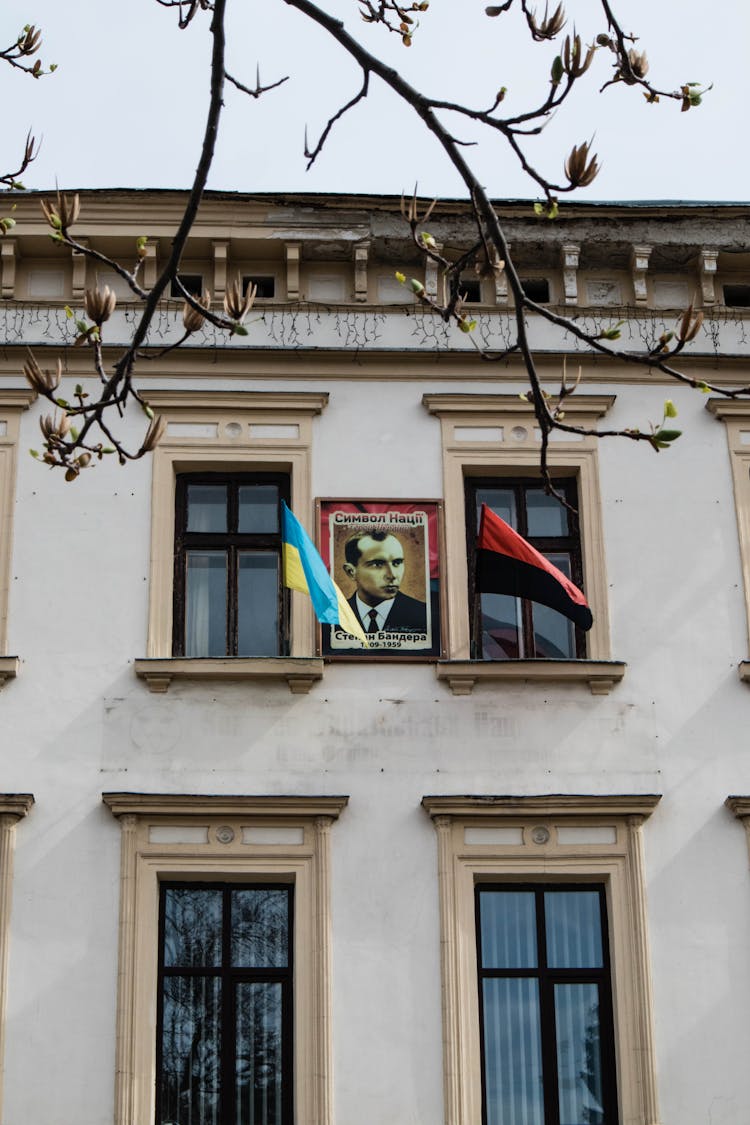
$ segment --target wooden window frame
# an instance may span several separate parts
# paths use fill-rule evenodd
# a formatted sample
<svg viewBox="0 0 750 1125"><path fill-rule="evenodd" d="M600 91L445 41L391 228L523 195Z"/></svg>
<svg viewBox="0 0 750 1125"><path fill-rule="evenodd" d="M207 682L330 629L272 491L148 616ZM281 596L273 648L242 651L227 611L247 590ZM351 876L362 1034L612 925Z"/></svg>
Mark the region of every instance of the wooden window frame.
<svg viewBox="0 0 750 1125"><path fill-rule="evenodd" d="M558 552L570 555L571 579L579 588L583 588L583 573L579 521L571 512L567 512L569 534L564 537L529 536L526 493L531 488L542 489L541 481L527 477L509 478L503 477L465 477L467 552L468 588L472 659L491 660L483 655L479 638L481 606L481 599L471 580L476 571L476 533L473 517L476 507L476 491L480 488L500 488L514 490L519 525L515 529L533 546L543 554ZM532 603L527 599L521 598L521 643L524 658L538 658L535 647ZM577 491L575 478L553 479L553 484L564 496L570 507L577 510ZM581 629L574 627L575 658L582 659L586 658L586 635Z"/></svg>
<svg viewBox="0 0 750 1125"><path fill-rule="evenodd" d="M281 509L280 504L277 530L272 533L242 533L237 531L239 487L257 484L275 484L279 489L279 500L290 504L290 483L288 474L268 473L180 473L176 481L175 504L175 521L173 635L173 657L185 656L186 578L187 551L198 549L224 551L227 556L227 600L226 651L222 656L237 657L238 635L237 559L239 551L254 548L276 553L279 559L278 574L278 649L272 656L286 656L289 652L289 592L283 587L281 567ZM227 511L228 527L226 532L190 532L187 528L187 497L189 484L227 484L228 507Z"/></svg>
<svg viewBox="0 0 750 1125"><path fill-rule="evenodd" d="M155 1117L159 1119L160 1079L163 1062L163 1026L164 982L166 978L190 978L199 977L218 978L222 985L221 990L219 1031L220 1089L218 1125L230 1125L235 1120L236 1104L231 1092L234 1083L236 1044L233 1023L233 986L238 983L256 983L268 981L282 985L281 1017L281 1068L282 1076L281 1125L294 1125L293 1081L294 887L292 883L248 882L163 881L159 885L159 956L157 994L156 1048L156 1094ZM234 967L231 962L231 934L229 901L233 890L247 890L270 889L286 891L288 907L288 941L286 966L269 969ZM164 963L165 939L165 900L167 891L186 887L196 890L207 889L222 891L222 945L220 965L195 967L174 966L166 967Z"/></svg>

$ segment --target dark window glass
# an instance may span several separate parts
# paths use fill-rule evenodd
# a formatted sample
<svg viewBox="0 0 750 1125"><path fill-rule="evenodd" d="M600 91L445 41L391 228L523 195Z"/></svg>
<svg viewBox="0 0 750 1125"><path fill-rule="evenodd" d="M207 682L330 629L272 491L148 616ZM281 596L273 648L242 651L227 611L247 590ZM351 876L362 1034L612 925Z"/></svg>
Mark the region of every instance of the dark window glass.
<svg viewBox="0 0 750 1125"><path fill-rule="evenodd" d="M292 926L293 892L290 886L163 884L161 890L157 1058L156 1125L292 1125Z"/></svg>
<svg viewBox="0 0 750 1125"><path fill-rule="evenodd" d="M179 274L180 280L184 288L194 297L201 298L204 288L204 280L201 274ZM185 299L174 278L171 283L170 295L174 298L179 299Z"/></svg>
<svg viewBox="0 0 750 1125"><path fill-rule="evenodd" d="M724 302L727 306L740 307L750 307L750 285L746 284L729 284L723 286Z"/></svg>
<svg viewBox="0 0 750 1125"><path fill-rule="evenodd" d="M579 532L575 516L555 499L547 495L539 481L466 478L467 542L470 587L469 592L473 658L492 660L528 658L582 659L586 655L585 636L563 615L543 605L503 594L477 592L474 588L476 539L482 504L486 505L518 532L578 586L582 588L582 568ZM577 507L577 492L574 479L566 478L552 482L573 509Z"/></svg>
<svg viewBox="0 0 750 1125"><path fill-rule="evenodd" d="M253 283L256 287L256 299L270 299L275 297L275 276L265 276L247 275L242 278L243 291L246 291Z"/></svg>
<svg viewBox="0 0 750 1125"><path fill-rule="evenodd" d="M476 894L482 1059L483 1125L617 1125L616 1078L604 887L592 885L574 887L498 886L478 884Z"/></svg>
<svg viewBox="0 0 750 1125"><path fill-rule="evenodd" d="M549 303L550 299L550 295L549 280L541 278L527 278L522 280L522 285L525 295L531 300L539 304Z"/></svg>
<svg viewBox="0 0 750 1125"><path fill-rule="evenodd" d="M281 585L281 499L288 499L288 477L272 474L205 475L186 474L178 478L176 496L176 522L173 649L175 656L202 657L285 655L288 650L287 632L288 598Z"/></svg>
<svg viewBox="0 0 750 1125"><path fill-rule="evenodd" d="M459 292L464 295L466 303L481 303L482 298L481 285L481 281L477 278L467 278L461 277L459 284Z"/></svg>

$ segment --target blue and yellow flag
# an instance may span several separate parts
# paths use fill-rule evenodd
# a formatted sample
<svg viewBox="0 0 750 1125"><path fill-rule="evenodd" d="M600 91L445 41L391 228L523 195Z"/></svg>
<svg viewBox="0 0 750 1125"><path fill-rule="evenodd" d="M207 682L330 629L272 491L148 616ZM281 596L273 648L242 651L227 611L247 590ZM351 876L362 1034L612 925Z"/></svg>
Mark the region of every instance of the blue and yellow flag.
<svg viewBox="0 0 750 1125"><path fill-rule="evenodd" d="M309 595L317 618L321 623L338 626L351 635L362 641L365 647L369 647L362 627L342 592L330 576L323 561L309 537L299 522L282 500L282 535L283 581L285 586Z"/></svg>

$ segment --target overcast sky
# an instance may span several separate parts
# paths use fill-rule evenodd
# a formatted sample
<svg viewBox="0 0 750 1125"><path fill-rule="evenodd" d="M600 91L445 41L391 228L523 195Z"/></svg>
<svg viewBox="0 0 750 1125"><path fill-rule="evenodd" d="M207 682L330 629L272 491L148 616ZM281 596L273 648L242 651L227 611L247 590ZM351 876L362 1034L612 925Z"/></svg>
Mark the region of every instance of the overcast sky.
<svg viewBox="0 0 750 1125"><path fill-rule="evenodd" d="M37 82L4 68L0 72L3 113L3 168L11 166L29 127L44 140L40 156L23 180L30 187L166 187L188 187L197 161L208 96L209 18L206 12L185 32L177 31L175 14L150 0L4 0L0 25L5 44L29 21L44 31L43 61L58 63L56 74ZM673 90L688 80L715 84L700 108L681 114L677 103L646 104L641 92L618 85L598 97L595 93L611 74L610 53L599 51L586 87L528 147L530 158L551 177L561 178L564 158L571 145L593 137L603 167L598 179L578 199L669 199L746 200L750 197L746 102L750 8L746 0L614 0L626 29L638 33L651 63L654 85ZM328 36L280 0L229 0L229 70L252 86L258 62L264 83L289 75L287 84L256 101L228 89L210 188L245 191L339 191L398 193L418 183L422 193L446 196L466 194L444 155L413 114L375 80L368 100L337 126L316 166L307 173L303 153L304 126L315 137L330 115L359 89L359 72ZM546 89L554 47L531 45L516 14L488 20L480 0L432 0L410 49L359 20L357 0L322 0L323 6L348 22L349 28L427 92L485 107L500 86L508 87L507 110L526 110L532 93ZM534 197L537 193L497 138L487 137L466 152L494 197ZM596 0L568 0L569 26L574 22L586 43L604 29ZM460 122L455 134L469 140L474 135Z"/></svg>

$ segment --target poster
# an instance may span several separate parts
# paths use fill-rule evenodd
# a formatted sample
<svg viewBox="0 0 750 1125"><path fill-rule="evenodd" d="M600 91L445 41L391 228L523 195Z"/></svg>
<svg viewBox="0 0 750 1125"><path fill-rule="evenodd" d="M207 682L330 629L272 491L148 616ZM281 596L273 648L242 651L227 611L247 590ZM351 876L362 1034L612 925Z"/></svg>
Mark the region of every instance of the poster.
<svg viewBox="0 0 750 1125"><path fill-rule="evenodd" d="M441 656L440 599L440 501L369 501L319 499L319 550L332 578L342 591L367 636L368 646L336 626L322 626L322 652L323 656L414 659Z"/></svg>

